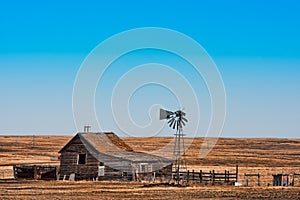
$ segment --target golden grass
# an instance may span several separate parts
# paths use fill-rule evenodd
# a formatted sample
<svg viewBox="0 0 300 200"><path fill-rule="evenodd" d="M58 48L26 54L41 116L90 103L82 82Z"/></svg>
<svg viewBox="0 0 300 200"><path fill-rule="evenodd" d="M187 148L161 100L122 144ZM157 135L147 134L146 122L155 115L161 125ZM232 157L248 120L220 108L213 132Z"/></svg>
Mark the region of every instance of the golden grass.
<svg viewBox="0 0 300 200"><path fill-rule="evenodd" d="M300 189L299 187L281 187L277 188L273 187L241 187L239 188L231 186L202 186L180 187L145 187L140 183L134 183L104 182L91 182L83 181L79 182L59 181L17 181L8 180L4 181L0 181L0 199L64 199L154 199L158 200L167 199L299 199Z"/></svg>
<svg viewBox="0 0 300 200"><path fill-rule="evenodd" d="M80 182L58 181L26 181L0 180L0 199L109 199L199 199L203 198L208 199L298 199L300 195L300 187L267 187L271 182L272 174L277 173L300 173L300 139L231 139L223 138L219 139L213 150L204 158L200 159L198 155L203 138L195 138L187 151L187 162L189 169L208 171L215 169L218 172L224 172L224 170L235 171L235 165L239 163L239 182L243 183L244 173L261 173L262 187L254 187L256 183L255 177L248 183L253 187L242 187L238 188L230 186L193 185L185 188L169 187L160 186L156 187L144 188L142 183L97 182L88 182L84 181ZM0 178L12 178L12 164L46 164L59 165L59 161L53 159L58 156L58 151L72 138L69 136L0 136ZM123 138L125 142L135 150L145 152L150 152L158 149L164 146L172 140L172 138ZM296 183L300 183L298 179Z"/></svg>

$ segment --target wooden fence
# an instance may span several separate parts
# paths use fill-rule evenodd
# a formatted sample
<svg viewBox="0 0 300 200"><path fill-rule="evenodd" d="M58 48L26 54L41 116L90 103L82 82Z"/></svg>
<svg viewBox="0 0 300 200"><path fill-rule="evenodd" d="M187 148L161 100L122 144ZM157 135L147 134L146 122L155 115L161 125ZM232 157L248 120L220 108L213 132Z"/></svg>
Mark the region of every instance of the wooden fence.
<svg viewBox="0 0 300 200"><path fill-rule="evenodd" d="M203 172L202 170L198 171L197 172L193 170L191 171L188 170L187 172L179 172L180 180L184 180L188 182L193 181L191 182L204 183L213 183L211 184L218 183L226 183L237 182L238 172L237 170L235 173L230 173L230 172L225 170L224 173L216 172L214 170L207 172ZM174 180L178 180L178 174L177 172L173 172L173 178Z"/></svg>
<svg viewBox="0 0 300 200"><path fill-rule="evenodd" d="M136 179L133 179L138 181L161 182L168 182L173 181L201 183L212 183L210 184L219 183L231 183L238 182L238 166L236 166L236 170L234 173L230 173L232 172L226 170L223 172L217 172L214 170L208 171L210 172L205 172L201 170L197 171L193 170L184 171L180 171L179 173L174 171L169 173L156 172L140 173L136 174Z"/></svg>

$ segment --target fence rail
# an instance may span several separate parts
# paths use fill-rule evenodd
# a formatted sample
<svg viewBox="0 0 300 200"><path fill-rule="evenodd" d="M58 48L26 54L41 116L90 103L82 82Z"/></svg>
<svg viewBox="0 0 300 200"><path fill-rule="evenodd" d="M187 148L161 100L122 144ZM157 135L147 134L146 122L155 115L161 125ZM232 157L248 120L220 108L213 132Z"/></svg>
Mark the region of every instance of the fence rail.
<svg viewBox="0 0 300 200"><path fill-rule="evenodd" d="M207 172L203 172L202 170L198 171L193 171L195 170L189 171L189 170L186 172L173 172L172 175L174 180L178 180L178 173L180 177L180 180L185 180L188 182L190 181L202 183L212 183L233 182L237 182L238 180L238 171L237 169L235 173L230 173L230 172L225 170L224 173L219 173L221 172L216 173L214 170Z"/></svg>

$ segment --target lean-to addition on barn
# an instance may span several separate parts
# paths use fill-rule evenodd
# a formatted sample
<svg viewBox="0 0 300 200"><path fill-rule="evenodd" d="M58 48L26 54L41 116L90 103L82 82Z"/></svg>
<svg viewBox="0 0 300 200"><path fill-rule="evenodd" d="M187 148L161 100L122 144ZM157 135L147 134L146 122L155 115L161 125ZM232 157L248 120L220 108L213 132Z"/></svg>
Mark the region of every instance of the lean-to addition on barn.
<svg viewBox="0 0 300 200"><path fill-rule="evenodd" d="M159 174L163 176L170 176L172 172L172 161L168 159L157 156L139 152L136 152L115 134L111 132L107 133L92 133L89 132L85 133L78 133L58 152L61 154L60 159L60 179L68 179L71 177L77 180L89 180L93 179L104 180L121 180L134 181L148 175Z"/></svg>

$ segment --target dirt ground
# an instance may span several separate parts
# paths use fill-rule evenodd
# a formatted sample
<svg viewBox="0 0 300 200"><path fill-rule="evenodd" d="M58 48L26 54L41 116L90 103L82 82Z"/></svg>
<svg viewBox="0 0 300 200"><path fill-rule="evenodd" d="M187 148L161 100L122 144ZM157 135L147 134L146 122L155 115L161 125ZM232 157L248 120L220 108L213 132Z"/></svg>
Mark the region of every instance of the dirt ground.
<svg viewBox="0 0 300 200"><path fill-rule="evenodd" d="M244 173L260 173L261 177L261 186L257 187L257 178L253 178L249 180L249 187L237 187L226 185L208 185L191 184L187 187L168 187L164 186L144 187L145 183L96 182L88 181L73 182L71 181L46 181L12 180L12 164L44 164L59 165L58 152L71 138L70 136L0 136L0 199L110 199L300 199L300 178L295 180L297 187L275 187L269 186L272 182L272 174L279 173L300 173L300 139L239 139L223 138L219 139L211 152L205 157L200 159L198 155L203 138L190 139L191 144L187 152L187 163L189 169L208 171L213 170L223 172L228 169L231 172L235 172L235 165L239 164L239 174L238 181L244 184ZM172 138L123 138L127 144L137 151L150 152L163 146L172 140Z"/></svg>
<svg viewBox="0 0 300 200"><path fill-rule="evenodd" d="M155 187L144 187L144 185L140 183L134 183L104 182L91 182L83 181L79 182L61 181L16 181L9 180L5 181L0 181L0 199L64 199L155 199L159 200L164 199L299 199L300 195L300 187L239 187L239 188L231 186L205 186L175 187L167 187L163 186Z"/></svg>

